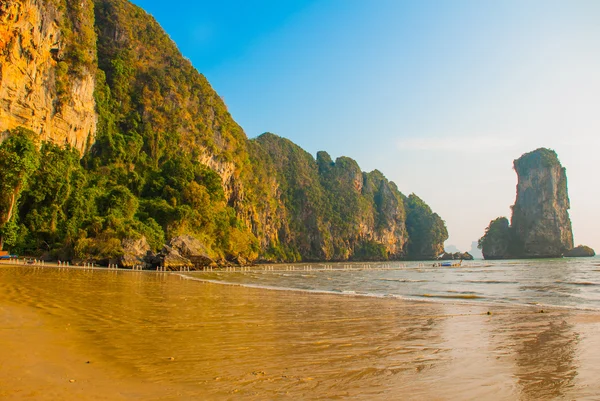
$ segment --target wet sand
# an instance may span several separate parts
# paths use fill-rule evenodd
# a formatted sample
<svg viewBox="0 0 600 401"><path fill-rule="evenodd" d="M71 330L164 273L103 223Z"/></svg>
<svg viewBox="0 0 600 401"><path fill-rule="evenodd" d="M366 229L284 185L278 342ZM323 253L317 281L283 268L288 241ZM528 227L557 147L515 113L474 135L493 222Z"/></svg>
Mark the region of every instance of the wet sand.
<svg viewBox="0 0 600 401"><path fill-rule="evenodd" d="M265 290L185 280L176 275L156 273L1 266L0 277L0 398L45 400L74 399L90 400L135 399L175 400L200 399L344 399L375 400L383 399L432 400L477 399L500 400L597 399L600 393L600 314L566 309L553 309L542 312L537 308L417 302L352 296Z"/></svg>
<svg viewBox="0 0 600 401"><path fill-rule="evenodd" d="M0 342L2 351L0 357L0 400L118 400L141 399L168 399L166 392L152 383L118 374L118 368L107 361L93 358L88 350L80 344L81 339L69 332L70 326L58 327L31 309L4 304L0 306Z"/></svg>

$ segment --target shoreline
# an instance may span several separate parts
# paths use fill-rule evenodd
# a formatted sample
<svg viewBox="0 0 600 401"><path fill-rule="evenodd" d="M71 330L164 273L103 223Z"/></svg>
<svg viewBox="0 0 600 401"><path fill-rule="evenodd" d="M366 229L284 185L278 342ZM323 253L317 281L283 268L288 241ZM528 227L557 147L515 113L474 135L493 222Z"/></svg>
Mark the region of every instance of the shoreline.
<svg viewBox="0 0 600 401"><path fill-rule="evenodd" d="M416 303L453 305L464 306L474 306L506 308L514 307L519 308L534 309L539 313L547 313L548 309L570 310L600 314L600 309L540 304L512 303L505 303L486 301L475 301L467 299L436 297L423 298L409 297L398 295L387 295L351 292L343 292L323 290L304 289L289 287L278 287L265 285L245 283L238 283L208 279L198 278L184 275L185 272L168 272L172 275L181 277L183 279L218 285L229 286L235 286L260 290L284 292L293 292L310 294L352 297L362 297L372 299L377 299L396 300L400 302ZM539 311L543 308L543 312Z"/></svg>
<svg viewBox="0 0 600 401"><path fill-rule="evenodd" d="M312 289L307 289L291 287L281 287L259 284L224 281L207 278L203 278L196 276L208 272L167 272L173 275L189 280L220 285L233 286L237 286L262 290L305 293L353 297L361 297L377 299L395 299L399 301L421 303L448 304L470 306L468 305L484 306L492 308L497 307L516 307L541 310L545 313L550 309L567 310L596 313L600 313L600 308L583 306L558 305L543 303L529 303L482 301L475 300L470 296L448 296L433 294L426 294L420 297L416 296L408 296L397 294L386 294L370 293L350 291L343 291ZM329 270L311 270L305 272L324 272ZM286 272L286 270L280 270L274 272ZM345 271L342 268L335 271ZM377 269L365 269L368 270L379 270ZM354 269L357 271L363 270L361 269ZM303 270L296 270L297 273ZM272 271L263 271L267 273Z"/></svg>
<svg viewBox="0 0 600 401"><path fill-rule="evenodd" d="M587 307L583 306L557 305L544 303L527 303L480 301L475 300L468 296L464 297L456 296L457 297L432 294L426 294L421 297L413 297L396 294L383 294L345 291L293 288L295 287L280 287L248 283L240 283L195 277L188 274L259 272L263 273L272 272L319 272L332 271L331 269L293 270L266 270L262 269L254 270L249 266L245 267L229 268L235 270L228 270L224 269L204 271L170 271L138 270L127 268L111 268L96 266L63 266L56 264L37 265L13 264L0 261L0 266L11 267L50 268L66 270L70 269L82 271L104 271L155 274L165 274L180 277L187 280L226 286L236 286L261 290L304 293L354 297L362 297L376 299L395 299L402 302L406 302L461 305L466 306L474 305L492 308L515 307L541 310L545 313L552 309L580 311L600 314L600 308ZM352 269L333 269L333 271L389 270L395 270L392 268L356 268ZM289 266L289 264L269 265L272 266Z"/></svg>

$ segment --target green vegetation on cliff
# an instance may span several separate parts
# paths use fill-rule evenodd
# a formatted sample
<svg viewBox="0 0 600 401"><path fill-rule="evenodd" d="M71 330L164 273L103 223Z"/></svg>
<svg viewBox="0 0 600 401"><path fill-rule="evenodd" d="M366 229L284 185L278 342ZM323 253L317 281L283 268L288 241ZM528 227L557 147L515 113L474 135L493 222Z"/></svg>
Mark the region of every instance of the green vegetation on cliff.
<svg viewBox="0 0 600 401"><path fill-rule="evenodd" d="M486 228L484 236L479 239L478 244L478 248L482 250L483 255L485 259L505 259L510 257L515 254L513 247L514 247L514 236L510 227L509 220L505 217L499 217L490 222L489 226Z"/></svg>
<svg viewBox="0 0 600 401"><path fill-rule="evenodd" d="M363 173L355 161L346 157L340 157L334 162L326 152L319 152L316 159L289 140L267 132L250 142L252 165L259 165L267 172L261 181L272 184L263 189L266 198L277 200L270 208L274 208L275 217L272 222L280 242L271 245L272 257L280 258L284 255L288 260L300 257L304 260L338 260L359 259L380 260L406 258L407 236L403 197L394 184L390 182L379 172Z"/></svg>
<svg viewBox="0 0 600 401"><path fill-rule="evenodd" d="M524 176L530 173L534 169L550 169L557 166L562 167L555 151L547 148L540 148L522 155L519 159L514 160L514 168L518 175Z"/></svg>
<svg viewBox="0 0 600 401"><path fill-rule="evenodd" d="M334 161L323 151L315 158L290 141L269 133L249 141L203 75L199 74L150 15L125 0L100 0L80 2L71 0L46 0L46 6L61 27L62 41L56 67L57 102L69 102L68 78L87 71L95 74L95 97L98 122L95 142L83 156L71 148L49 143L37 143L33 133L14 129L0 146L0 163L5 174L1 177L0 232L4 242L16 251L65 259L96 260L116 258L123 253L123 240L145 237L155 251L172 237L188 233L201 240L212 258L285 261L320 260L434 258L448 235L442 219L414 194L407 198L378 171L363 173L355 161L343 156Z"/></svg>
<svg viewBox="0 0 600 401"><path fill-rule="evenodd" d="M0 146L0 199L0 251L4 245L13 246L19 242L18 230L18 206L23 190L28 186L31 176L35 170L38 162L37 153L33 132L25 129L16 129L11 134Z"/></svg>
<svg viewBox="0 0 600 401"><path fill-rule="evenodd" d="M443 221L437 214L432 212L429 206L415 194L411 194L406 200L407 217L406 222L409 236L408 249L408 254L411 259L434 259L444 252L443 244L448 238L447 230Z"/></svg>

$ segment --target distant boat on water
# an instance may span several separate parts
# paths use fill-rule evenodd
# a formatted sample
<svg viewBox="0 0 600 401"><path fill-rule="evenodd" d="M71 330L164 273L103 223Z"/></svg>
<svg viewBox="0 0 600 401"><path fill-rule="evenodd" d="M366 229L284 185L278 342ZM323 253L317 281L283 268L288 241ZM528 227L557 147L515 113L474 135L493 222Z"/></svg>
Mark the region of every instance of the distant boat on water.
<svg viewBox="0 0 600 401"><path fill-rule="evenodd" d="M462 265L462 260L458 261L447 261L434 263L433 267L461 267Z"/></svg>

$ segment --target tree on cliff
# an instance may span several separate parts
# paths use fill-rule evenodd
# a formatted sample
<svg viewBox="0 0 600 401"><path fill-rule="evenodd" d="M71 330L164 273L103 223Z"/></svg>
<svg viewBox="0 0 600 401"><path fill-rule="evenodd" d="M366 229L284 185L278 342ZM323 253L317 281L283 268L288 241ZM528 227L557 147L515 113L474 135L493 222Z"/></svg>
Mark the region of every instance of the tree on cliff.
<svg viewBox="0 0 600 401"><path fill-rule="evenodd" d="M32 132L23 128L18 128L9 132L8 138L0 144L0 251L5 244L11 246L15 243L17 235L16 213L17 207L22 190L25 188L31 175L36 168L39 162L37 147L34 142L35 134Z"/></svg>

